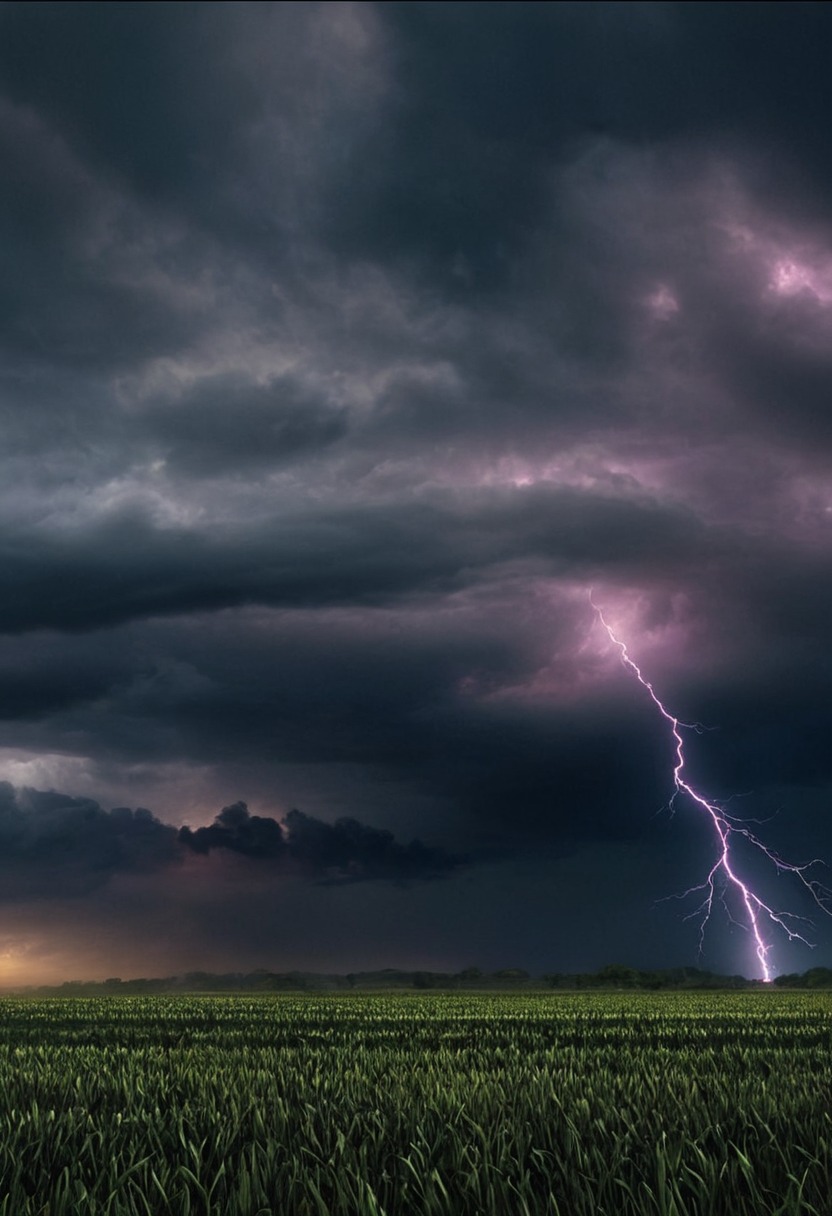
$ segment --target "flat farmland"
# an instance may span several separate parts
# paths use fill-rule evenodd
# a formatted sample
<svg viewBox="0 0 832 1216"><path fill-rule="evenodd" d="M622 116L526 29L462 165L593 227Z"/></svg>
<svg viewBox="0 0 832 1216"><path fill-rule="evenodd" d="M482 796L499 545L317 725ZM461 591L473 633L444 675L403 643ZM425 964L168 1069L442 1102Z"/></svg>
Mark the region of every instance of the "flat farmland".
<svg viewBox="0 0 832 1216"><path fill-rule="evenodd" d="M420 993L2 999L0 1006L0 1210L4 1216L266 1216L550 1216L717 1216L832 1212L832 994L767 991L729 993Z"/></svg>

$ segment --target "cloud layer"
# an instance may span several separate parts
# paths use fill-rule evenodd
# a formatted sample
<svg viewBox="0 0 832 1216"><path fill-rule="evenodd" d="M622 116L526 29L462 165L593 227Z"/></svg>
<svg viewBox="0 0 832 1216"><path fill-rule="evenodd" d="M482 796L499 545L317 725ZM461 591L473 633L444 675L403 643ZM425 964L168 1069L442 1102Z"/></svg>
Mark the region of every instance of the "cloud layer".
<svg viewBox="0 0 832 1216"><path fill-rule="evenodd" d="M15 785L66 791L52 807L3 795L14 874L21 899L39 848L67 896L113 869L176 894L189 860L269 853L269 865L334 883L457 873L459 857L484 859L474 900L503 908L502 928L489 931L505 965L541 958L539 909L525 896L524 859L548 866L565 903L553 894L550 970L602 965L609 957L560 959L597 913L573 893L602 872L605 917L636 925L644 905L673 891L676 861L658 866L655 812L668 795L667 742L597 626L589 588L680 714L717 728L691 743L692 762L716 797L755 791L754 815L787 807L770 828L783 852L832 853L823 807L832 783L828 753L832 410L832 155L823 132L832 97L824 57L832 19L824 5L762 5L751 23L740 5L391 4L7 5L0 7L0 249L0 702L2 775ZM635 966L695 961L694 926L648 932ZM697 882L711 844L680 824L681 886ZM480 961L447 929L448 965ZM369 903L354 907L369 953L375 929ZM62 856L47 815L74 825ZM244 923L238 888L228 890L228 924ZM154 816L101 809L140 801ZM614 856L630 885L610 883Z"/></svg>

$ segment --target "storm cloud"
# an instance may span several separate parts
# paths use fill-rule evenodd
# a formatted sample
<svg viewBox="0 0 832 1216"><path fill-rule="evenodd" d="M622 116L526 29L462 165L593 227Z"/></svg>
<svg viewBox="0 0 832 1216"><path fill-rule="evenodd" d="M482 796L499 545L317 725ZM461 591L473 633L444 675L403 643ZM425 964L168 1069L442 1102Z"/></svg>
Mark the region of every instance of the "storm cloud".
<svg viewBox="0 0 832 1216"><path fill-rule="evenodd" d="M403 846L389 833L345 817L328 824L296 810L289 811L283 825L272 817L252 815L241 801L224 808L210 826L178 829L159 820L148 809L119 807L107 811L92 800L26 788L17 790L5 782L0 784L0 869L4 875L2 900L77 897L105 885L115 874L148 874L181 864L187 856L232 853L254 862L270 863L272 876L301 876L308 880L331 883L383 880L403 882L436 878L458 869L466 860L414 840Z"/></svg>
<svg viewBox="0 0 832 1216"><path fill-rule="evenodd" d="M656 900L700 882L712 845L678 807L673 823L660 814L671 792L667 737L598 623L589 590L677 713L710 729L690 739L690 764L715 798L744 797L785 857L832 856L828 822L832 485L832 152L824 134L832 93L825 57L832 17L825 5L553 4L8 4L0 9L0 654L0 804L9 900L89 899L90 920L122 898L126 926L176 907L182 966L211 965L210 942L248 951L241 965L276 967L268 924L302 921L310 960L350 908L344 970L383 957L393 965L591 967L612 959L647 966L696 962L697 926L674 916L626 936ZM236 870L257 876L259 934ZM726 925L708 941L727 958L736 945ZM216 865L225 877L209 898L198 879ZM153 812L102 809L141 802Z"/></svg>

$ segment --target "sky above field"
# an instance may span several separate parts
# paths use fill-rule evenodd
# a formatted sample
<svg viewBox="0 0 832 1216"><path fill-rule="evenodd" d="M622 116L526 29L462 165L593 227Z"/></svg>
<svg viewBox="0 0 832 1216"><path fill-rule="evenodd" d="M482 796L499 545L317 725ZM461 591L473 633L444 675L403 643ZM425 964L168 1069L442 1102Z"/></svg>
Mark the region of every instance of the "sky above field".
<svg viewBox="0 0 832 1216"><path fill-rule="evenodd" d="M687 733L687 778L793 863L832 857L832 677L827 636L832 618L832 71L832 8L813 4L616 4L2 4L0 8L0 379L0 983L187 970L523 967L536 971L687 964L759 974L743 912L717 875L715 912L698 954L701 894L674 898L703 881L720 850L708 817L682 796L671 813L673 738L601 625L589 594L675 716L709 729ZM832 964L832 924L799 881L746 849L735 864L773 908L813 916L812 951L766 923L774 972Z"/></svg>

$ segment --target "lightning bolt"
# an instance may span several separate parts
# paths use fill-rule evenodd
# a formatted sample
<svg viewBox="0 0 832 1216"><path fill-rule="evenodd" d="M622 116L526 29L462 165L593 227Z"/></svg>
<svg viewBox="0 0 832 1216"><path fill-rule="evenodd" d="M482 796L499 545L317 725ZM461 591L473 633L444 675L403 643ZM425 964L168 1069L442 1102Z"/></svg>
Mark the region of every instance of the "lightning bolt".
<svg viewBox="0 0 832 1216"><path fill-rule="evenodd" d="M807 918L772 908L737 871L734 845L740 838L755 848L781 873L789 873L799 880L822 911L830 914L828 902L832 894L817 881L806 875L812 867L822 863L817 859L801 865L787 862L770 849L749 830L747 822L727 813L719 803L705 797L687 780L683 730L693 730L699 733L703 728L697 724L683 722L667 708L630 654L626 643L617 636L590 594L590 602L610 640L619 651L622 664L631 672L646 691L669 728L674 747L673 790L669 805L673 810L676 798L684 794L707 819L715 837L716 856L708 875L702 883L682 893L679 899L702 891L704 900L691 916L701 915L699 941L702 950L705 930L719 894L725 904L725 891L734 892L743 916L743 927L750 931L763 980L769 983L773 977L770 956L772 946L764 937L763 927L768 921L783 931L788 939L814 945L795 928L796 923L810 924Z"/></svg>

